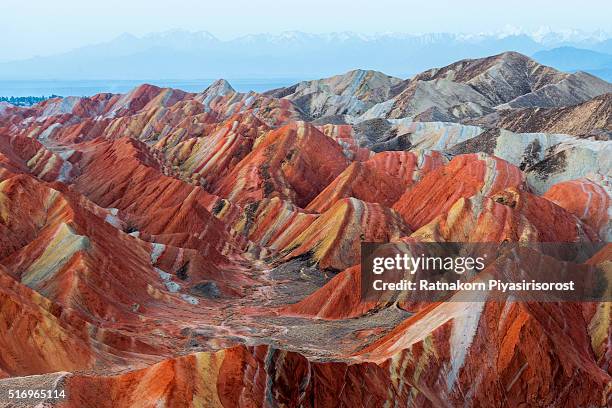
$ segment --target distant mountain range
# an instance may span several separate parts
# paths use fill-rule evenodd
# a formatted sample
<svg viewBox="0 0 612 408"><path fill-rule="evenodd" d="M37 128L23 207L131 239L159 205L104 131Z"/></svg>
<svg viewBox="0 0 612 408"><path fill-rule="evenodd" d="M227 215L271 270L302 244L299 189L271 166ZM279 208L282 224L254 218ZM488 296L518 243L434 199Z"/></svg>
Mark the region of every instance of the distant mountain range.
<svg viewBox="0 0 612 408"><path fill-rule="evenodd" d="M590 50L566 46L553 49L536 52L532 57L540 63L554 67L560 70L571 72L578 71L585 71L597 76L608 81L612 81L612 54Z"/></svg>
<svg viewBox="0 0 612 408"><path fill-rule="evenodd" d="M80 48L61 54L2 63L0 67L0 79L160 79L164 78L183 79L226 77L233 78L255 78L288 77L310 79L359 68L381 71L404 79L433 66L443 66L460 59L482 57L510 50L533 56L542 62L552 61L557 68L564 69L561 65L565 64L572 70L576 63L566 64L569 57L583 62L580 52L591 52L589 60L612 54L612 41L606 33L587 34L576 31L566 32L542 31L534 33L514 32L499 34L461 34L435 33L416 35L390 33L375 35L368 35L346 32L323 34L292 32L250 35L230 40L221 40L207 32L170 31L138 37L128 34L124 34L110 41ZM606 63L587 67L590 73L594 69L606 70L610 66Z"/></svg>

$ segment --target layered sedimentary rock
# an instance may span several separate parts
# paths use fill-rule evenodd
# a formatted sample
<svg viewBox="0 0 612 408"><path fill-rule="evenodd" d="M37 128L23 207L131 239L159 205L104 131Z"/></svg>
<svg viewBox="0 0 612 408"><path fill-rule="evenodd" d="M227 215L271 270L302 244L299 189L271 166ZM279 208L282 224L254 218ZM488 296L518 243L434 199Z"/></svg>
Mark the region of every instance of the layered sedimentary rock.
<svg viewBox="0 0 612 408"><path fill-rule="evenodd" d="M487 126L507 129L516 132L545 133L561 133L579 136L586 136L605 137L612 129L612 93L606 93L579 104L565 107L545 107L510 109L505 109L478 119L474 122Z"/></svg>
<svg viewBox="0 0 612 408"><path fill-rule="evenodd" d="M378 153L365 162L354 162L348 167L317 196L309 204L305 209L319 212L323 212L330 208L341 198L353 197L364 201L377 203L390 207L411 185L419 180L430 171L442 165L444 161L443 157L437 153L429 154L392 151Z"/></svg>
<svg viewBox="0 0 612 408"><path fill-rule="evenodd" d="M304 206L311 200L348 166L348 161L339 145L311 125L303 122L299 122L279 128L267 134L257 145L219 184L216 194L239 203L278 196L293 202L300 206Z"/></svg>
<svg viewBox="0 0 612 408"><path fill-rule="evenodd" d="M477 195L459 198L452 206L415 232L415 236L419 238L453 242L501 242L505 241L518 242L589 242L598 240L596 232L589 226L583 223L574 215L547 200L516 188L510 187L489 196Z"/></svg>
<svg viewBox="0 0 612 408"><path fill-rule="evenodd" d="M361 299L361 265L355 265L339 273L320 289L306 297L299 302L288 306L281 309L281 313L288 315L304 316L325 319L345 319L357 317L365 314L377 306L375 302L366 302Z"/></svg>
<svg viewBox="0 0 612 408"><path fill-rule="evenodd" d="M219 80L201 93L196 95L194 99L202 104L206 112L210 112L222 119L226 119L237 113L246 112L250 112L271 126L277 126L285 124L289 121L299 120L303 118L304 114L298 107L287 100L271 97L253 92L245 93L237 93L225 80Z"/></svg>
<svg viewBox="0 0 612 408"><path fill-rule="evenodd" d="M252 149L258 138L270 129L253 115L237 115L229 119L216 129L212 130L209 135L186 138L181 135L168 135L157 143L156 147L165 152L172 164L177 167L185 177L191 179L213 191L221 179L229 173Z"/></svg>
<svg viewBox="0 0 612 408"><path fill-rule="evenodd" d="M471 154L456 157L446 166L437 169L427 174L420 183L400 197L393 207L413 230L421 227L443 212L448 211L455 202L461 198L467 198L475 195L490 196L508 187L519 186L523 183L524 178L519 169L504 160L483 155Z"/></svg>
<svg viewBox="0 0 612 408"><path fill-rule="evenodd" d="M612 258L610 239L610 152L608 108L610 85L586 74L563 74L515 53L462 61L403 81L374 71L355 71L264 93L238 93L223 79L197 94L143 84L127 94L56 98L28 108L0 107L0 390L37 385L68 392L66 401L47 401L48 405L68 407L241 406L395 406L422 407L491 406L610 406L612 322L609 303L523 303L513 299L466 303L455 293L444 302L416 302L404 295L361 299L361 242L392 242L398 246L432 242L519 242L536 254L541 242L589 243L599 249L587 262L608 269ZM540 266L551 275L566 265L549 258ZM486 273L504 273L491 265Z"/></svg>
<svg viewBox="0 0 612 408"><path fill-rule="evenodd" d="M244 206L244 212L233 226L234 230L246 237L251 241L271 250L280 250L286 247L319 217L319 214L310 213L303 210L287 201L274 196L274 198L257 201Z"/></svg>
<svg viewBox="0 0 612 408"><path fill-rule="evenodd" d="M579 179L560 183L553 186L543 195L547 199L564 208L598 232L603 239L610 243L611 239L609 234L610 230L610 211L611 207L610 198L609 185L602 186L588 179Z"/></svg>
<svg viewBox="0 0 612 408"><path fill-rule="evenodd" d="M392 210L379 204L363 202L354 198L346 198L338 201L311 224L283 250L288 253L285 258L307 256L322 268L328 268L340 270L358 263L360 241L373 242L385 242L404 235L408 235L410 231L398 215Z"/></svg>
<svg viewBox="0 0 612 408"><path fill-rule="evenodd" d="M376 71L353 70L345 74L319 80L301 82L291 87L270 91L268 95L279 97L290 100L298 106L308 115L312 118L319 118L336 117L345 115L358 116L375 104L386 100L393 96L401 89L401 80Z"/></svg>
<svg viewBox="0 0 612 408"><path fill-rule="evenodd" d="M162 342L148 342L142 311L147 310L153 315L155 310L164 311L169 305L157 304L160 300L185 302L168 290L154 269L152 257L154 249L151 244L130 236L117 228L113 212L98 207L81 196L65 189L62 185L49 186L23 175L13 177L2 182L3 234L3 267L2 274L9 297L15 306L16 299L22 298L25 307L12 315L5 332L14 341L5 348L3 371L24 374L24 365L19 363L30 352L28 373L77 369L79 359L82 369L91 367L95 364L112 366L122 361L139 361L130 357L130 353L142 353L142 361L151 361L145 354L160 355L165 348ZM123 328L141 324L140 334L125 335ZM34 337L32 342L16 341L27 332ZM134 286L137 281L148 283Z"/></svg>
<svg viewBox="0 0 612 408"><path fill-rule="evenodd" d="M551 319L551 306L546 304L488 303L471 304L456 302L436 305L412 317L390 334L345 362L311 362L297 354L265 347L235 348L213 354L203 353L157 364L148 369L113 377L99 377L78 375L67 378L68 390L76 394L70 406L93 406L90 401L101 400L104 407L102 395L110 395L121 405L129 406L137 402L148 406L162 401L168 405L193 404L199 406L248 406L286 404L290 406L314 406L334 404L381 406L392 403L429 407L462 405L465 400L465 391L460 384L467 373L480 373L480 381L472 385L472 403L483 406L494 405L504 399L506 406L533 405L543 402L555 406L577 406L594 403L605 406L608 402L607 377L592 361L584 323L567 326L567 320L580 311L578 305L564 305L556 310ZM496 364L482 366L481 357L495 358ZM549 350L545 355L534 354L532 349L544 346ZM568 389L553 395L549 390L561 385ZM572 330L575 336L568 336L566 330ZM187 384L182 378L192 379ZM290 384L301 384L297 389ZM538 380L535 385L529 378Z"/></svg>
<svg viewBox="0 0 612 408"><path fill-rule="evenodd" d="M406 83L402 92L393 98L372 107L363 117L367 118L385 116L393 118L414 117L421 115L434 120L459 120L478 117L490 113L495 109L538 107L568 106L583 102L612 90L610 84L586 73L566 74L540 64L518 53L508 52L487 58L460 61L442 68L431 69L415 76Z"/></svg>

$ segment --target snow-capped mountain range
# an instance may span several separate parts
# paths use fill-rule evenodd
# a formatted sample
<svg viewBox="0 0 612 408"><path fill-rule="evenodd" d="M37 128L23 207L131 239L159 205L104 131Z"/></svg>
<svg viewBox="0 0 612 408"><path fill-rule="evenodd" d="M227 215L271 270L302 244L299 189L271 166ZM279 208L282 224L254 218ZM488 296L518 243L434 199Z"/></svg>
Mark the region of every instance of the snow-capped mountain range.
<svg viewBox="0 0 612 408"><path fill-rule="evenodd" d="M543 28L531 32L513 27L506 27L498 32L465 34L443 33L408 34L396 33L365 34L350 32L341 32L318 34L290 31L275 34L265 33L248 35L226 40L220 39L206 31L193 32L178 30L149 34L140 37L125 33L107 42L86 46L57 55L0 63L0 79L141 79L174 78L186 79L219 77L242 78L299 77L307 79L358 68L379 70L389 74L405 78L432 66L441 66L459 59L480 57L506 51L515 51L529 55L558 47L573 47L608 54L612 53L612 34L603 31L587 32L576 30L554 30Z"/></svg>

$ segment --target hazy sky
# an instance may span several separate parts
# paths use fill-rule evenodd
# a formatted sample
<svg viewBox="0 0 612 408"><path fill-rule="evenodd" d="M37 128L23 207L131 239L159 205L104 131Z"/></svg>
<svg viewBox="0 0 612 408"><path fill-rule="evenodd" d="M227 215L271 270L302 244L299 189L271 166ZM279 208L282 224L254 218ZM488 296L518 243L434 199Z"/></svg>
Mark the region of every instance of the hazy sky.
<svg viewBox="0 0 612 408"><path fill-rule="evenodd" d="M593 31L599 29L609 30L612 11L612 0L582 0L578 2L559 0L418 0L313 0L301 1L279 0L107 0L99 1L77 0L27 0L20 1L0 0L0 36L2 40L0 60L5 60L51 54L88 44L105 41L125 32L137 35L174 29L183 29L193 31L205 30L223 39L254 33L293 30L312 32L351 31L369 33L390 31L411 33L430 32L487 32L500 30L507 26L517 26L531 31L546 25L556 30L572 28Z"/></svg>

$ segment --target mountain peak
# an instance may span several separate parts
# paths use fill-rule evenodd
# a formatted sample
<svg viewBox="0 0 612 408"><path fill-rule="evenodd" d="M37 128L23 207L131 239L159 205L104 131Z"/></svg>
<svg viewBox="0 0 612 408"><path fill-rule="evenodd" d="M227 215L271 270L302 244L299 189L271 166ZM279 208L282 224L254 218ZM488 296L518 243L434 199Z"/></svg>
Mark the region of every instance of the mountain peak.
<svg viewBox="0 0 612 408"><path fill-rule="evenodd" d="M151 33L146 35L141 38L146 39L161 39L186 40L190 41L197 40L204 40L219 41L214 35L207 31L191 31L179 29L174 29L161 32Z"/></svg>
<svg viewBox="0 0 612 408"><path fill-rule="evenodd" d="M521 53L514 51L506 51L504 52L499 54L492 57L491 58L509 59L530 60L531 60L531 58Z"/></svg>
<svg viewBox="0 0 612 408"><path fill-rule="evenodd" d="M136 36L132 34L127 32L124 32L115 38L116 41L129 41L136 40L137 38Z"/></svg>
<svg viewBox="0 0 612 408"><path fill-rule="evenodd" d="M449 79L458 82L468 82L482 74L489 71L494 67L503 67L515 71L530 71L527 66L539 65L537 62L525 55L515 51L507 51L489 57L470 59L464 59L440 68L434 68L423 72L414 77L415 80L422 80L426 81L440 79ZM561 74L552 68L546 67L550 71L549 74ZM501 74L496 70L496 76Z"/></svg>
<svg viewBox="0 0 612 408"><path fill-rule="evenodd" d="M220 96L223 96L229 93L235 93L235 90L227 80L221 78L213 82L203 93L213 93Z"/></svg>

